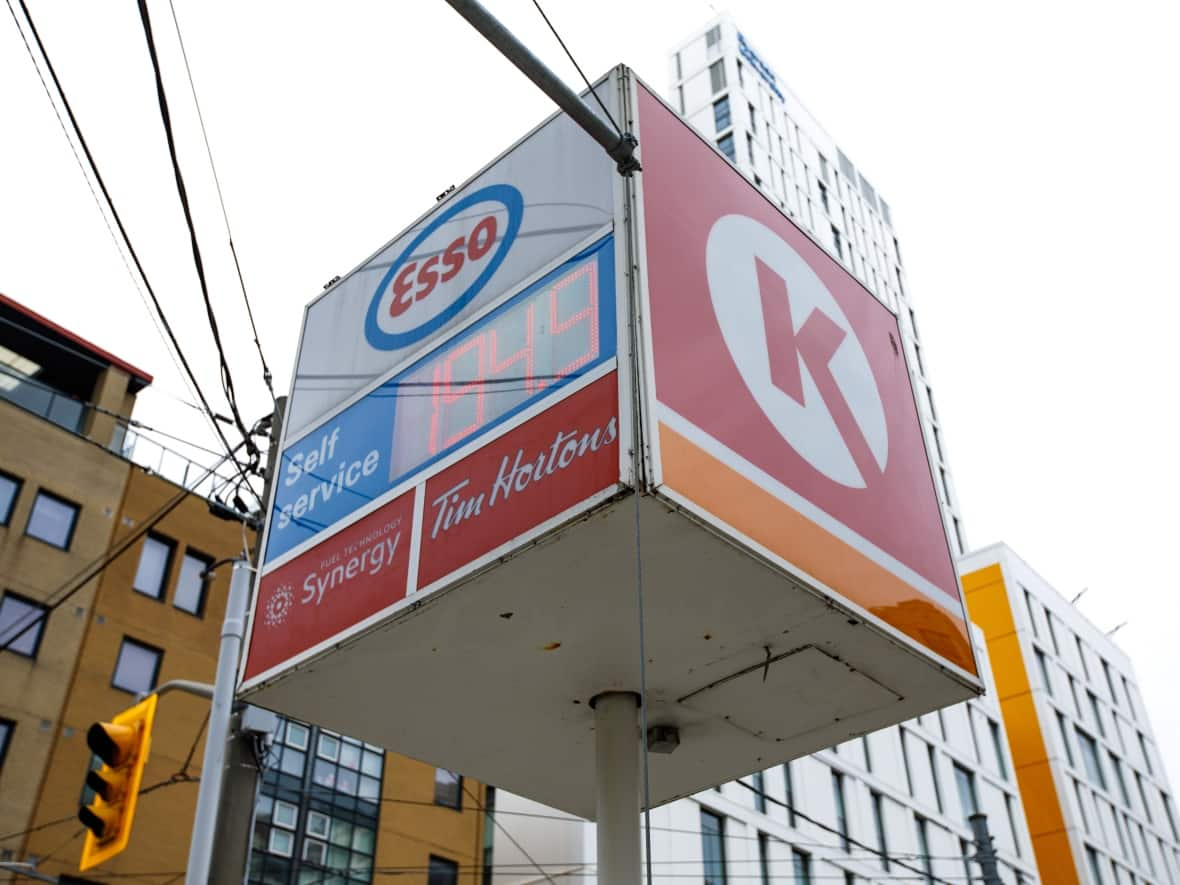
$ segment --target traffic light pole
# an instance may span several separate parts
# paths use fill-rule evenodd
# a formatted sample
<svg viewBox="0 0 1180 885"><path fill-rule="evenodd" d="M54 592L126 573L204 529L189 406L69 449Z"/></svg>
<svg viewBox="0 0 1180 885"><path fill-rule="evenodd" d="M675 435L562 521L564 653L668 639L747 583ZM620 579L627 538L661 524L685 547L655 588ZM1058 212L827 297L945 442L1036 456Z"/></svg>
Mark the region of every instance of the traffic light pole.
<svg viewBox="0 0 1180 885"><path fill-rule="evenodd" d="M201 777L185 881L187 885L207 885L213 852L213 845L222 791L225 756L235 692L237 669L243 643L253 568L246 560L234 561L224 623L222 627L217 671L207 730Z"/></svg>

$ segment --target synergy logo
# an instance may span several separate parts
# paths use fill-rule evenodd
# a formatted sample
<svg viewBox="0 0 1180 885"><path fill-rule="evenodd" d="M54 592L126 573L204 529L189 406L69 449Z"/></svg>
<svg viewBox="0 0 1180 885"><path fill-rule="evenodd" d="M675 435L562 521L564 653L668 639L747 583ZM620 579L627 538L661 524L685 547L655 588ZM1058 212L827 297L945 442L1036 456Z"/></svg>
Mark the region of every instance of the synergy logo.
<svg viewBox="0 0 1180 885"><path fill-rule="evenodd" d="M438 330L462 311L488 283L505 258L519 230L523 214L523 198L515 186L500 184L480 189L454 202L432 221L401 252L378 284L366 314L365 335L371 346L381 350L396 350L410 345Z"/></svg>

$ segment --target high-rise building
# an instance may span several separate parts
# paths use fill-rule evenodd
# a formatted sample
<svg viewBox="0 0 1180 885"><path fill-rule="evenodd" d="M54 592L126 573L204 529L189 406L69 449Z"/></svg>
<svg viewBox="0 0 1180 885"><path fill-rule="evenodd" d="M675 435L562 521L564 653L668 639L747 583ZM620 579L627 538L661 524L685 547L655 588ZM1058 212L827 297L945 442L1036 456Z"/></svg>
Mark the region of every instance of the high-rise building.
<svg viewBox="0 0 1180 885"><path fill-rule="evenodd" d="M998 544L971 553L960 562L970 615L985 634L995 675L995 683L1038 862L1046 880L1063 884L1112 885L1119 883L1180 883L1180 819L1128 655L1006 545Z"/></svg>
<svg viewBox="0 0 1180 885"><path fill-rule="evenodd" d="M252 537L240 524L213 517L208 498L219 482L144 429L128 430L133 403L152 377L9 299L0 296L0 648L0 861L32 863L40 876L76 872L84 833L75 813L90 799L83 781L94 760L86 744L87 728L134 704L137 695L174 678L210 682L214 677L230 571L224 560L239 556ZM433 885L472 881L484 863L484 785L316 726L286 721L259 754L264 771L254 827L249 881L271 883L368 883L390 870L425 877ZM202 762L208 700L174 692L161 696L130 845L122 854L87 874L97 879L177 874L185 869ZM106 557L148 526L119 556Z"/></svg>
<svg viewBox="0 0 1180 885"><path fill-rule="evenodd" d="M743 880L852 883L911 879L928 882L983 881L974 853L968 815L984 811L998 852L1001 878L1006 884L1056 881L1036 865L982 634L973 629L972 638L988 694L670 804L652 811L652 859L655 878L673 882L697 879L711 885ZM890 207L781 80L750 38L724 15L679 46L670 57L670 103L743 174L898 316L952 550L956 556L964 552L964 537ZM560 875L593 876L595 859L594 828L510 794L499 793L497 807L503 832L496 834L494 878L505 885Z"/></svg>
<svg viewBox="0 0 1180 885"><path fill-rule="evenodd" d="M935 465L936 482L955 556L965 552L965 535L947 459L944 434L937 413L899 243L889 205L778 76L764 54L754 48L755 41L728 16L721 16L670 54L671 105L770 199L898 316L928 448Z"/></svg>

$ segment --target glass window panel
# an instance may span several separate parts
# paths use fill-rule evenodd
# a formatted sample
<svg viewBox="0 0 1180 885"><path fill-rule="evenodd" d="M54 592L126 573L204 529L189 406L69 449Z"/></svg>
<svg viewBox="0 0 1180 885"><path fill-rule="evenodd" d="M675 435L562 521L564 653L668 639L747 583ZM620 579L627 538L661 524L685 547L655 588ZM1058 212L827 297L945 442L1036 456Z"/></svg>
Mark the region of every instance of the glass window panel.
<svg viewBox="0 0 1180 885"><path fill-rule="evenodd" d="M21 484L19 480L7 474L0 474L0 525L7 525L10 519Z"/></svg>
<svg viewBox="0 0 1180 885"><path fill-rule="evenodd" d="M306 830L309 835L326 838L328 834L330 820L328 816L320 812L313 811L309 811L307 817Z"/></svg>
<svg viewBox="0 0 1180 885"><path fill-rule="evenodd" d="M294 839L293 834L285 830L279 829L271 829L269 834L268 849L271 853L286 857L290 857L293 853Z"/></svg>
<svg viewBox="0 0 1180 885"><path fill-rule="evenodd" d="M274 803L274 798L261 792L256 803L256 821L265 822L270 821Z"/></svg>
<svg viewBox="0 0 1180 885"><path fill-rule="evenodd" d="M334 846L330 846L328 852L326 865L332 870L342 872L347 871L349 858L349 853L346 849Z"/></svg>
<svg viewBox="0 0 1180 885"><path fill-rule="evenodd" d="M284 749L280 769L284 773L302 777L304 771L305 761L305 753L288 747Z"/></svg>
<svg viewBox="0 0 1180 885"><path fill-rule="evenodd" d="M171 542L158 536L149 535L145 538L132 588L142 594L158 599L162 598L174 545Z"/></svg>
<svg viewBox="0 0 1180 885"><path fill-rule="evenodd" d="M279 800L274 803L273 816L273 822L278 826L290 829L294 829L296 823L298 812L298 807L293 804Z"/></svg>
<svg viewBox="0 0 1180 885"><path fill-rule="evenodd" d="M148 692L154 687L162 655L160 651L124 637L119 653L112 682L115 687L134 693Z"/></svg>
<svg viewBox="0 0 1180 885"><path fill-rule="evenodd" d="M317 754L322 758L335 761L339 758L340 741L336 738L326 734L320 733Z"/></svg>
<svg viewBox="0 0 1180 885"><path fill-rule="evenodd" d="M342 766L355 770L359 768L360 764L361 751L359 746L349 743L345 743L340 748L339 761Z"/></svg>
<svg viewBox="0 0 1180 885"><path fill-rule="evenodd" d="M434 785L434 803L453 808L460 808L462 803L462 776L452 771L436 767Z"/></svg>
<svg viewBox="0 0 1180 885"><path fill-rule="evenodd" d="M373 830L359 825L354 827L352 839L352 847L354 851L359 851L369 855L375 854L375 834Z"/></svg>
<svg viewBox="0 0 1180 885"><path fill-rule="evenodd" d="M43 491L38 491L26 529L26 534L62 549L67 549L71 540L78 511L78 506Z"/></svg>
<svg viewBox="0 0 1180 885"><path fill-rule="evenodd" d="M367 748L363 755L361 769L364 774L374 777L381 777L383 766L383 755L380 753L371 752Z"/></svg>
<svg viewBox="0 0 1180 885"><path fill-rule="evenodd" d="M379 799L380 795L380 783L377 779L361 775L358 794L360 798L375 801Z"/></svg>
<svg viewBox="0 0 1180 885"><path fill-rule="evenodd" d="M302 856L303 860L316 864L323 865L326 855L327 845L319 841L309 839L304 841L303 845Z"/></svg>
<svg viewBox="0 0 1180 885"><path fill-rule="evenodd" d="M10 593L5 593L0 602L0 645L8 650L27 657L36 657L46 621L43 615L47 607L32 600Z"/></svg>
<svg viewBox="0 0 1180 885"><path fill-rule="evenodd" d="M338 818L333 818L331 822L331 828L329 840L332 845L348 847L351 842L352 832L353 828L351 824Z"/></svg>
<svg viewBox="0 0 1180 885"><path fill-rule="evenodd" d="M203 614L205 598L206 583L203 576L210 563L204 558L187 552L183 557L173 600L175 606L183 611L199 616Z"/></svg>
<svg viewBox="0 0 1180 885"><path fill-rule="evenodd" d="M429 870L427 880L427 885L456 885L458 878L458 865L453 861L431 855L429 859Z"/></svg>
<svg viewBox="0 0 1180 885"><path fill-rule="evenodd" d="M336 766L330 762L318 758L315 762L312 780L316 785L330 789L335 787L336 777Z"/></svg>
<svg viewBox="0 0 1180 885"><path fill-rule="evenodd" d="M308 746L309 730L306 726L300 724L292 721L288 721L286 731L286 743L291 746L301 750L306 750Z"/></svg>
<svg viewBox="0 0 1180 885"><path fill-rule="evenodd" d="M372 858L361 854L353 853L350 858L349 869L350 875L357 878L369 878L372 868Z"/></svg>
<svg viewBox="0 0 1180 885"><path fill-rule="evenodd" d="M724 819L716 814L701 808L701 829L704 877L704 885L723 885L726 881L724 836Z"/></svg>
<svg viewBox="0 0 1180 885"><path fill-rule="evenodd" d="M351 795L356 795L358 791L358 774L354 771L342 768L339 768L336 774L337 778L336 789L341 792Z"/></svg>

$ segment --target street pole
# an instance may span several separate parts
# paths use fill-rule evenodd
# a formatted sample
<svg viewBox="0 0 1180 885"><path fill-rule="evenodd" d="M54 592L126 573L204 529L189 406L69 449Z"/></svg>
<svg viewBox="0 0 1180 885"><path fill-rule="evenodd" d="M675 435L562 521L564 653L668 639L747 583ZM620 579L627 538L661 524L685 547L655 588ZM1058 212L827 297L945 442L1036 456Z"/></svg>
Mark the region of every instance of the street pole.
<svg viewBox="0 0 1180 885"><path fill-rule="evenodd" d="M639 818L641 801L639 696L631 692L609 692L597 696L591 701L595 716L597 806L597 880L600 885L639 885L641 878L641 859Z"/></svg>
<svg viewBox="0 0 1180 885"><path fill-rule="evenodd" d="M475 0L446 0L446 2L564 111L605 150L616 163L620 175L628 176L642 168L634 154L638 142L630 132L619 133L608 124L483 6Z"/></svg>
<svg viewBox="0 0 1180 885"><path fill-rule="evenodd" d="M187 885L208 885L214 837L222 789L225 754L235 693L237 669L244 637L245 622L252 581L253 568L247 560L234 560L225 618L223 622L214 690L208 722L197 805L193 827L185 881Z"/></svg>
<svg viewBox="0 0 1180 885"><path fill-rule="evenodd" d="M983 875L984 885L1002 885L1002 881L999 875L996 853L994 847L994 841L989 832L986 814L979 812L969 815L968 819L973 830L976 853L974 858L979 864Z"/></svg>

